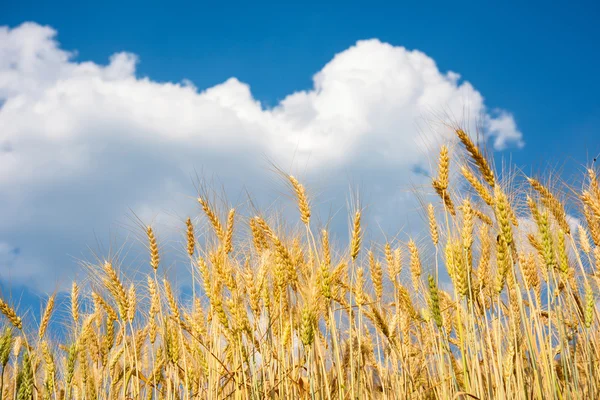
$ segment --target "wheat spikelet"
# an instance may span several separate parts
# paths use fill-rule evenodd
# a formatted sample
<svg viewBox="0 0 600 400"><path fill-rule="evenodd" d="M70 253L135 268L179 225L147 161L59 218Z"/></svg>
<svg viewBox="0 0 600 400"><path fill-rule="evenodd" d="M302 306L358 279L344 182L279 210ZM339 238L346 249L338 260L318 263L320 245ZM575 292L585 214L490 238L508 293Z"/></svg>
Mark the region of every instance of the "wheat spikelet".
<svg viewBox="0 0 600 400"><path fill-rule="evenodd" d="M378 260L376 260L373 252L369 250L369 265L371 277L374 287L376 295L378 301L381 301L383 292L383 272L381 264Z"/></svg>
<svg viewBox="0 0 600 400"><path fill-rule="evenodd" d="M155 272L158 268L160 260L157 242L154 233L152 226L147 226L147 235L149 244L150 254L150 264Z"/></svg>
<svg viewBox="0 0 600 400"><path fill-rule="evenodd" d="M329 238L329 234L327 230L323 228L322 232L322 236L321 240L323 259L323 263L329 268L331 265L331 252Z"/></svg>
<svg viewBox="0 0 600 400"><path fill-rule="evenodd" d="M548 220L548 216L546 212L540 214L540 220L538 224L538 228L542 239L541 246L544 259L547 268L551 270L556 266L553 244L550 228Z"/></svg>
<svg viewBox="0 0 600 400"><path fill-rule="evenodd" d="M273 231L264 219L258 216L255 216L254 219L255 222L257 227L266 235L266 237L272 240L277 237Z"/></svg>
<svg viewBox="0 0 600 400"><path fill-rule="evenodd" d="M384 317L381 313L380 309L373 306L371 308L371 312L366 314L368 318L372 321L376 329L389 339L390 337L390 327Z"/></svg>
<svg viewBox="0 0 600 400"><path fill-rule="evenodd" d="M530 196L527 196L527 202L532 218L537 224L540 218L540 213L536 203Z"/></svg>
<svg viewBox="0 0 600 400"><path fill-rule="evenodd" d="M448 274L453 281L455 278L455 274L457 270L457 264L455 247L453 238L448 238L444 251L445 263Z"/></svg>
<svg viewBox="0 0 600 400"><path fill-rule="evenodd" d="M507 198L505 194L499 186L495 186L495 206L496 218L500 227L503 240L509 247L513 242L512 230L511 226L510 217L510 205Z"/></svg>
<svg viewBox="0 0 600 400"><path fill-rule="evenodd" d="M443 326L442 316L440 310L439 298L438 289L435 280L430 274L428 277L428 282L430 291L429 296L429 302L431 313L433 319L439 329Z"/></svg>
<svg viewBox="0 0 600 400"><path fill-rule="evenodd" d="M322 295L327 299L331 299L332 295L331 280L330 268L331 266L331 253L329 240L329 236L327 230L323 229L322 232L321 244L323 256L323 260L321 264L319 276L319 285Z"/></svg>
<svg viewBox="0 0 600 400"><path fill-rule="evenodd" d="M385 255L388 273L389 278L395 286L397 284L397 280L402 268L401 249L397 247L393 252L390 244L386 242L385 249Z"/></svg>
<svg viewBox="0 0 600 400"><path fill-rule="evenodd" d="M186 223L186 231L187 247L187 251L188 255L192 258L194 256L196 241L195 236L194 227L192 223L191 218L187 218Z"/></svg>
<svg viewBox="0 0 600 400"><path fill-rule="evenodd" d="M411 239L408 244L409 251L410 255L410 267L411 275L413 286L415 290L419 290L420 285L419 285L422 269L421 263L419 255L418 249L414 241Z"/></svg>
<svg viewBox="0 0 600 400"><path fill-rule="evenodd" d="M129 307L127 294L116 272L113 267L111 262L105 261L103 269L106 275L104 281L106 287L115 300L118 306L121 317L123 320L127 320L128 311Z"/></svg>
<svg viewBox="0 0 600 400"><path fill-rule="evenodd" d="M23 345L23 337L21 336L17 336L14 341L13 343L12 352L13 358L16 360L19 356L21 352Z"/></svg>
<svg viewBox="0 0 600 400"><path fill-rule="evenodd" d="M527 236L528 240L531 245L538 253L542 258L543 256L543 247L536 236L532 233L529 233Z"/></svg>
<svg viewBox="0 0 600 400"><path fill-rule="evenodd" d="M217 316L219 322L222 326L226 332L229 328L229 320L227 314L223 305L222 298L218 294L213 291L211 297L212 301L211 303L213 310Z"/></svg>
<svg viewBox="0 0 600 400"><path fill-rule="evenodd" d="M84 320L82 325L80 335L76 339L76 344L80 349L88 338L93 330L93 325L97 315L90 314Z"/></svg>
<svg viewBox="0 0 600 400"><path fill-rule="evenodd" d="M53 355L52 354L46 341L43 341L41 348L45 366L44 373L45 374L44 381L44 388L47 393L53 393L55 386L55 381L56 369ZM50 396L47 397L50 398Z"/></svg>
<svg viewBox="0 0 600 400"><path fill-rule="evenodd" d="M355 302L359 307L365 304L367 300L364 291L364 281L365 283L364 275L364 271L361 267L356 270L355 280L353 289Z"/></svg>
<svg viewBox="0 0 600 400"><path fill-rule="evenodd" d="M495 179L494 174L485 158L481 153L476 145L472 141L465 131L461 129L457 129L456 133L459 139L463 144L473 160L479 169L484 179L490 186L495 187Z"/></svg>
<svg viewBox="0 0 600 400"><path fill-rule="evenodd" d="M227 229L225 233L224 245L225 253L228 254L232 252L233 246L234 218L235 220L235 208L231 208L228 214L227 225Z"/></svg>
<svg viewBox="0 0 600 400"><path fill-rule="evenodd" d="M312 275L312 267L314 264L314 255L311 248L309 252L307 260L306 254L300 239L298 236L294 236L292 240L292 246L290 252L292 260L292 264L286 271L289 279L295 281L298 275L305 277Z"/></svg>
<svg viewBox="0 0 600 400"><path fill-rule="evenodd" d="M196 265L200 273L200 278L201 276L206 296L211 300L212 289L211 282L212 284L210 271L208 265L203 257L199 256L197 259Z"/></svg>
<svg viewBox="0 0 600 400"><path fill-rule="evenodd" d="M448 262L449 268L449 272L452 271L450 275L456 288L457 293L462 296L466 296L469 288L469 281L471 270L471 266L469 263L467 252L468 249L464 248L461 244L462 240L457 240L449 242L446 250L449 254L445 257L449 258L450 262Z"/></svg>
<svg viewBox="0 0 600 400"><path fill-rule="evenodd" d="M239 299L229 298L227 301L227 306L230 311L231 330L239 332L248 331L250 324L247 315L245 307Z"/></svg>
<svg viewBox="0 0 600 400"><path fill-rule="evenodd" d="M393 254L393 263L394 267L392 272L395 274L393 275L395 278L399 276L402 270L402 250L399 246L398 248L396 248Z"/></svg>
<svg viewBox="0 0 600 400"><path fill-rule="evenodd" d="M417 313L415 309L408 290L404 286L400 284L396 286L400 309L410 316L410 318L416 319Z"/></svg>
<svg viewBox="0 0 600 400"><path fill-rule="evenodd" d="M388 273L390 280L395 281L396 276L395 272L394 261L394 257L391 246L389 242L386 242L385 246L384 247L384 253L386 261L386 265L388 270Z"/></svg>
<svg viewBox="0 0 600 400"><path fill-rule="evenodd" d="M175 320L179 321L181 319L179 309L171 288L171 286L168 280L164 278L163 283L163 284L165 291L166 296L170 311L173 316Z"/></svg>
<svg viewBox="0 0 600 400"><path fill-rule="evenodd" d="M465 166L461 166L461 172L464 177L468 181L478 194L485 203L490 206L493 206L494 201L493 197L486 187L481 183L470 169Z"/></svg>
<svg viewBox="0 0 600 400"><path fill-rule="evenodd" d="M219 247L217 250L209 253L209 258L213 266L213 270L216 272L215 277L218 278L218 282L227 286L230 290L235 291L237 287L235 278L235 274L231 266L231 264L225 255L226 255L222 247Z"/></svg>
<svg viewBox="0 0 600 400"><path fill-rule="evenodd" d="M533 285L532 284L534 272L534 270L537 277L537 269L533 268L528 262L529 257L533 255L530 253L526 254L523 250L518 253L518 262L522 270L523 280L525 284L526 289L530 289ZM535 266L535 264L532 265Z"/></svg>
<svg viewBox="0 0 600 400"><path fill-rule="evenodd" d="M448 189L449 183L449 162L450 164L449 152L447 146L443 145L440 150L440 153L438 161L438 172L437 179L435 179L435 186L437 186L444 191Z"/></svg>
<svg viewBox="0 0 600 400"><path fill-rule="evenodd" d="M294 267L294 262L292 257L286 247L263 219L257 216L255 219L258 226L263 230L273 243L275 249L277 272L277 279L279 288L282 289L291 281L295 274Z"/></svg>
<svg viewBox="0 0 600 400"><path fill-rule="evenodd" d="M13 326L20 330L22 329L22 322L21 318L17 315L13 308L8 305L1 297L0 300L0 312L5 315L5 316Z"/></svg>
<svg viewBox="0 0 600 400"><path fill-rule="evenodd" d="M305 347L311 346L314 341L315 335L315 328L316 318L313 312L310 307L305 305L302 311L302 317L300 335L301 341Z"/></svg>
<svg viewBox="0 0 600 400"><path fill-rule="evenodd" d="M223 228L219 219L216 214L205 199L199 197L198 200L202 208L213 228L217 237L221 242L225 242L225 232Z"/></svg>
<svg viewBox="0 0 600 400"><path fill-rule="evenodd" d="M548 208L556 220L559 225L565 233L570 234L570 228L567 221L566 217L566 213L562 204L559 200L555 198L553 194L544 186L537 180L532 178L528 178L528 181L530 184L540 195L542 203Z"/></svg>
<svg viewBox="0 0 600 400"><path fill-rule="evenodd" d="M429 229L431 238L436 247L439 241L439 234L438 229L437 222L435 218L435 211L433 206L430 202L427 209L429 225Z"/></svg>
<svg viewBox="0 0 600 400"><path fill-rule="evenodd" d="M125 347L121 347L111 358L108 366L108 370L111 371L111 375L114 375L114 371L115 371L118 364L120 362L125 350Z"/></svg>
<svg viewBox="0 0 600 400"><path fill-rule="evenodd" d="M5 327L3 333L0 337L0 365L4 368L8 363L14 339L12 329L9 327Z"/></svg>
<svg viewBox="0 0 600 400"><path fill-rule="evenodd" d="M296 178L290 175L288 178L294 190L297 199L299 212L300 212L301 220L305 225L309 225L311 213L309 203L304 186L298 182Z"/></svg>
<svg viewBox="0 0 600 400"><path fill-rule="evenodd" d="M195 305L194 309L195 311L192 317L192 323L194 328L200 335L205 336L207 332L206 333L206 328L205 324L206 318L201 304L199 299L195 299Z"/></svg>
<svg viewBox="0 0 600 400"><path fill-rule="evenodd" d="M77 324L79 319L79 312L80 308L79 297L79 291L80 293L79 287L76 282L73 282L71 292L71 315L73 320L75 324Z"/></svg>
<svg viewBox="0 0 600 400"><path fill-rule="evenodd" d="M336 283L337 284L341 284L342 280L343 273L347 266L346 263L340 262L331 272L330 277L331 275L331 281Z"/></svg>
<svg viewBox="0 0 600 400"><path fill-rule="evenodd" d="M93 301L101 306L107 314L108 318L114 321L118 320L118 316L115 310L107 303L105 299L95 292L92 292L92 295Z"/></svg>
<svg viewBox="0 0 600 400"><path fill-rule="evenodd" d="M469 199L465 199L462 204L463 220L463 227L462 234L463 248L470 249L473 243L474 213L470 203Z"/></svg>
<svg viewBox="0 0 600 400"><path fill-rule="evenodd" d="M257 278L248 261L247 261L244 268L242 275L244 282L245 289L248 295L249 303L250 307L252 311L255 315L259 315L260 311L259 302L261 285L263 284L264 276L260 276L256 279Z"/></svg>
<svg viewBox="0 0 600 400"><path fill-rule="evenodd" d="M354 215L353 226L351 237L350 254L352 260L355 261L358 256L360 250L362 238L361 225L361 214L360 210L357 210Z"/></svg>
<svg viewBox="0 0 600 400"><path fill-rule="evenodd" d="M442 146L438 162L438 177L432 181L432 185L437 194L438 194L444 203L448 211L451 215L455 215L454 205L452 201L448 192L449 178L448 180L449 172L449 155L448 150L446 146Z"/></svg>
<svg viewBox="0 0 600 400"><path fill-rule="evenodd" d="M490 225L488 226L493 226L493 222L491 218L487 215L485 214L481 211L477 209L473 208L472 211L475 216L481 221L485 224Z"/></svg>
<svg viewBox="0 0 600 400"><path fill-rule="evenodd" d="M475 208L471 205L470 211L469 211L473 216L478 218L479 220L485 224L490 226L490 227L494 225L494 223L492 219L487 215L480 210L479 210ZM458 210L464 213L464 209L463 205L459 205L461 206L458 206Z"/></svg>
<svg viewBox="0 0 600 400"><path fill-rule="evenodd" d="M135 288L134 284L132 283L129 288L129 289L127 293L127 302L128 306L127 311L127 317L126 321L129 322L133 321L135 314L136 310L137 300Z"/></svg>
<svg viewBox="0 0 600 400"><path fill-rule="evenodd" d="M441 198L445 206L447 211L453 216L454 216L456 212L455 209L454 204L447 190L439 190L437 186L434 185L434 188L438 194Z"/></svg>
<svg viewBox="0 0 600 400"><path fill-rule="evenodd" d="M490 268L491 246L491 241L489 235L489 229L487 225L482 225L479 230L479 236L481 245L480 256L477 271L477 276L479 285L479 289L482 290L489 286L490 278Z"/></svg>
<svg viewBox="0 0 600 400"><path fill-rule="evenodd" d="M252 234L253 242L255 249L259 254L268 248L268 244L265 235L264 231L258 226L256 219L252 218L249 222L250 229Z"/></svg>
<svg viewBox="0 0 600 400"><path fill-rule="evenodd" d="M499 235L499 239L496 248L496 253L497 267L496 276L494 284L494 289L497 294L500 294L503 290L504 286L506 282L506 276L510 268L509 255L509 247L503 235Z"/></svg>
<svg viewBox="0 0 600 400"><path fill-rule="evenodd" d="M474 240L473 234L474 224L474 213L469 199L468 198L463 201L462 207L463 215L463 228L461 234L463 250L463 260L461 272L461 288L458 292L465 297L467 293L470 285L473 261L472 247Z"/></svg>
<svg viewBox="0 0 600 400"><path fill-rule="evenodd" d="M148 291L150 296L149 322L149 330L150 340L152 344L155 342L157 333L156 317L159 311L160 307L160 300L158 292L155 281L149 276L147 278Z"/></svg>
<svg viewBox="0 0 600 400"><path fill-rule="evenodd" d="M586 282L585 287L585 306L586 306L585 310L584 321L585 326L589 329L593 322L594 313L595 309L595 305L594 294L589 283Z"/></svg>
<svg viewBox="0 0 600 400"><path fill-rule="evenodd" d="M589 255L591 251L591 245L587 234L584 227L580 225L578 225L579 242L581 248L584 253Z"/></svg>
<svg viewBox="0 0 600 400"><path fill-rule="evenodd" d="M586 206L591 210L591 214L596 223L600 220L600 199L596 198L592 195L591 195L589 191L583 191L581 198L585 206Z"/></svg>
<svg viewBox="0 0 600 400"><path fill-rule="evenodd" d="M22 362L20 374L20 383L17 392L17 400L28 400L33 398L34 384L34 371L32 370L31 359L29 352L25 352Z"/></svg>
<svg viewBox="0 0 600 400"><path fill-rule="evenodd" d="M535 261L534 254L530 253L529 252L526 256L522 251L519 255L519 262L522 268L524 281L527 289L534 289L534 290L539 303L539 297L541 288L540 285L540 279L538 271L538 267Z"/></svg>
<svg viewBox="0 0 600 400"><path fill-rule="evenodd" d="M589 179L590 181L589 186L591 194L598 199L600 199L600 186L597 178L596 171L592 168L588 168L587 172L588 172Z"/></svg>
<svg viewBox="0 0 600 400"><path fill-rule="evenodd" d="M286 321L286 323L283 329L283 331L281 335L281 342L284 346L288 346L290 342L290 340L292 333L292 328L291 324Z"/></svg>
<svg viewBox="0 0 600 400"><path fill-rule="evenodd" d="M600 219L596 218L593 214L590 208L585 204L583 208L585 218L593 241L596 246L600 246Z"/></svg>
<svg viewBox="0 0 600 400"><path fill-rule="evenodd" d="M55 293L49 297L41 321L38 333L38 337L41 342L45 334L51 316L54 308L55 298Z"/></svg>
<svg viewBox="0 0 600 400"><path fill-rule="evenodd" d="M503 375L506 380L508 380L508 378L514 374L514 368L515 350L514 345L511 343L502 363L503 367Z"/></svg>
<svg viewBox="0 0 600 400"><path fill-rule="evenodd" d="M565 274L567 274L569 269L569 265L566 246L565 239L565 233L559 228L558 237L558 241L557 246L558 244L559 267L561 271Z"/></svg>

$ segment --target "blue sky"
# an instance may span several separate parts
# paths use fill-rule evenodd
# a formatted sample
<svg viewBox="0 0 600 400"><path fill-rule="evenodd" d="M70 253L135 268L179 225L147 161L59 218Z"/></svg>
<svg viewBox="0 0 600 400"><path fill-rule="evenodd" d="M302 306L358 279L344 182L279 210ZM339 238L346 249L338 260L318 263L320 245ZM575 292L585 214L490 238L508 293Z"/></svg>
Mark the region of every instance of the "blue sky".
<svg viewBox="0 0 600 400"><path fill-rule="evenodd" d="M283 190L272 177L265 177L265 158L278 161L305 179L321 200L332 201L334 209L346 206L348 183L364 184L365 201L372 204L373 229L401 230L418 223L414 203L407 200L407 188L428 182L413 171L426 171L436 151L435 136L414 128L422 114L465 109L485 115L487 129L496 130L489 140L504 138L506 145L496 146L495 159L511 159L526 171L542 171L558 162L571 175L600 151L599 5L595 2L502 2L408 2L273 3L175 2L40 2L4 0L0 11L0 105L0 139L6 150L1 166L0 260L11 268L0 276L0 281L30 285L42 291L52 290L77 273L76 260L82 258L86 246L113 242L115 231L139 236L130 213L161 226L163 238L172 238L185 216L197 214L190 177L197 171L220 178L232 203L241 202L243 185L250 182L265 204ZM424 104L416 108L410 103L417 98ZM406 143L420 141L421 146Z"/></svg>
<svg viewBox="0 0 600 400"><path fill-rule="evenodd" d="M189 79L200 88L209 87L234 76L251 85L253 96L267 104L274 104L290 92L310 88L312 75L336 53L345 49L360 39L376 38L389 43L423 51L434 59L441 70L457 71L485 95L487 105L513 111L520 129L527 134L528 154L514 154L514 159L525 164L542 163L550 156L564 158L565 154L579 161L600 144L596 136L600 134L600 80L598 76L600 27L600 5L595 1L523 2L519 1L496 3L474 1L458 2L318 2L198 2L114 1L92 2L60 1L56 2L6 1L0 19L0 24L16 25L24 21L34 21L51 26L58 30L63 48L77 50L81 59L105 63L108 55L120 51L131 51L140 57L139 74L166 81Z"/></svg>

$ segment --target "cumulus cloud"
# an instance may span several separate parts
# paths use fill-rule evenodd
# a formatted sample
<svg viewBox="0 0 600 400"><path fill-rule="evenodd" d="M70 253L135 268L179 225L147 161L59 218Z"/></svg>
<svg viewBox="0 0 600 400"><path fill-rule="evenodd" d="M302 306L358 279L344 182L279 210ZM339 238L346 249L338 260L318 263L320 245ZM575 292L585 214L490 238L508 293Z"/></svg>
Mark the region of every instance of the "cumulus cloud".
<svg viewBox="0 0 600 400"><path fill-rule="evenodd" d="M485 121L488 135L494 138L493 141L494 148L497 150L503 150L511 146L522 148L525 144L522 138L522 134L518 129L513 116L505 111L500 110L495 118L487 117Z"/></svg>
<svg viewBox="0 0 600 400"><path fill-rule="evenodd" d="M432 127L443 115L468 127L482 126L497 150L523 145L522 136L511 114L503 110L487 112L482 95L455 72L441 73L434 60L422 52L371 40L360 41L337 55L314 75L312 89L291 93L273 108L267 108L254 98L249 85L233 78L213 87L199 90L191 82L163 83L136 76L137 55L126 53L111 54L106 65L75 59L75 53L61 48L54 29L30 22L14 28L0 27L0 192L0 241L37 262L19 264L19 279L28 280L28 276L47 277L71 274L76 267L73 259L94 237L93 232L103 233L131 209L143 219L151 219L164 212L194 212L190 178L194 171L217 176L229 187L240 189L246 183L260 193L271 186L267 160L301 175L319 190L322 197L343 206L349 180L362 186L373 206L374 220L405 223L410 207L405 187L425 181L429 154L444 131L442 125Z"/></svg>

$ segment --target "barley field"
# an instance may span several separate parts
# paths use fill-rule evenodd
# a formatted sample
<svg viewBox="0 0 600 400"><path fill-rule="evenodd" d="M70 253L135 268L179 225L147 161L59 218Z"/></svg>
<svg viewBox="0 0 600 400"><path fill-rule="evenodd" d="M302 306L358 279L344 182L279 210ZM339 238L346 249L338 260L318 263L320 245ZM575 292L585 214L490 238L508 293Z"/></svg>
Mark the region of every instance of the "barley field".
<svg viewBox="0 0 600 400"><path fill-rule="evenodd" d="M349 240L343 246L310 217L314 207L309 190L293 176L284 176L297 202L296 218L284 222L275 214L240 215L235 209L200 196L197 207L210 231L200 233L190 218L181 228L188 242L181 245L189 256L194 301L183 301L177 285L166 278L163 249L153 226L146 226L146 279L134 280L111 258L94 264L88 282L72 282L68 316L55 312L55 294L44 301L41 321L25 321L23 311L8 299L0 299L2 332L0 339L0 400L53 399L567 399L600 399L599 330L597 301L600 255L600 185L593 165L585 168L578 186L559 185L546 177L499 171L464 130L456 129L454 139L441 147L430 187L424 188L422 213L426 221L422 235L405 241L394 239L377 243L365 241L364 210L357 201L349 213ZM67 326L68 333L57 339L48 333L53 321Z"/></svg>

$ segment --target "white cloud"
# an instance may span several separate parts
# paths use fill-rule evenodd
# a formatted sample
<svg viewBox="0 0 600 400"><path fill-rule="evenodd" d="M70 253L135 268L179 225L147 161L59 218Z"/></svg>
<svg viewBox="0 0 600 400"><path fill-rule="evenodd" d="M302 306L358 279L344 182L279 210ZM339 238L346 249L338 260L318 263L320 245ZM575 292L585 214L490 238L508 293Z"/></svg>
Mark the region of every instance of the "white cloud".
<svg viewBox="0 0 600 400"><path fill-rule="evenodd" d="M511 114L501 110L494 116L487 113L481 94L455 72L442 73L428 55L373 40L362 41L340 53L314 75L314 88L289 94L273 109L264 108L253 96L248 85L234 78L200 92L191 82L161 83L135 76L137 57L129 53L113 54L106 66L74 60L74 53L61 49L53 29L28 22L14 29L0 26L0 193L0 239L48 264L47 268L32 267L19 275L55 276L46 270L73 272L73 263L64 254L76 255L91 238L94 230L102 231L126 214L129 208L153 217L166 210L190 211L190 175L196 170L217 175L239 195L242 184L250 182L254 188L264 189L272 176L265 172L266 159L304 174L304 178L332 196L339 196L338 190L347 188L348 180L365 185L379 220L406 222L408 212L397 212L406 202L406 184L422 182L425 177L413 173L415 166L427 165L427 158L442 131L430 129L437 115L447 115L472 128L482 120L497 149L524 144ZM334 202L342 208L346 190Z"/></svg>
<svg viewBox="0 0 600 400"><path fill-rule="evenodd" d="M494 137L493 145L496 150L503 150L510 146L515 146L519 148L523 147L525 143L522 139L522 134L518 129L512 114L508 113L505 111L499 111L497 116L494 118L487 116L486 121L488 135Z"/></svg>

